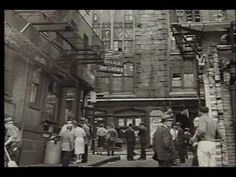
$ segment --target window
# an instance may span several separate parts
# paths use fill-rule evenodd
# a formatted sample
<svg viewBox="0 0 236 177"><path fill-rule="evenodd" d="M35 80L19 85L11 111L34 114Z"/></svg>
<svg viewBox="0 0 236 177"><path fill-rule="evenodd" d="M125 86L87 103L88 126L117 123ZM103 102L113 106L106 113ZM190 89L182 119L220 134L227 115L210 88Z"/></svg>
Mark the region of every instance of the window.
<svg viewBox="0 0 236 177"><path fill-rule="evenodd" d="M128 62L124 64L124 76L133 76L133 64L130 62Z"/></svg>
<svg viewBox="0 0 236 177"><path fill-rule="evenodd" d="M198 10L185 10L186 17L186 21L189 22L200 22L200 11Z"/></svg>
<svg viewBox="0 0 236 177"><path fill-rule="evenodd" d="M39 89L40 77L41 69L39 68L37 68L33 70L32 77L31 88L30 99L30 103L32 103L37 104L39 101Z"/></svg>
<svg viewBox="0 0 236 177"><path fill-rule="evenodd" d="M94 22L97 22L98 18L96 13L95 12L93 19Z"/></svg>
<svg viewBox="0 0 236 177"><path fill-rule="evenodd" d="M172 87L182 87L182 80L181 73L173 73L172 78Z"/></svg>
<svg viewBox="0 0 236 177"><path fill-rule="evenodd" d="M189 91L194 89L196 88L195 79L195 70L196 70L194 62L190 61L185 61L182 63L183 64L178 66L177 63L173 63L173 68L171 68L172 73L171 80L172 90L175 91L181 91L184 89L189 90Z"/></svg>
<svg viewBox="0 0 236 177"><path fill-rule="evenodd" d="M171 53L175 53L179 54L179 50L178 50L175 38L173 35L172 31L170 34L170 51Z"/></svg>
<svg viewBox="0 0 236 177"><path fill-rule="evenodd" d="M133 17L132 10L127 10L126 12L125 10L124 18L125 22L132 22L133 21Z"/></svg>
<svg viewBox="0 0 236 177"><path fill-rule="evenodd" d="M194 74L192 73L190 74L184 74L184 87L187 88L194 88Z"/></svg>
<svg viewBox="0 0 236 177"><path fill-rule="evenodd" d="M114 41L113 44L113 49L116 51L121 51L122 49L122 41Z"/></svg>
<svg viewBox="0 0 236 177"><path fill-rule="evenodd" d="M7 96L11 96L12 95L12 91L13 77L13 59L10 55L9 58L6 54L5 59L4 75L4 91Z"/></svg>

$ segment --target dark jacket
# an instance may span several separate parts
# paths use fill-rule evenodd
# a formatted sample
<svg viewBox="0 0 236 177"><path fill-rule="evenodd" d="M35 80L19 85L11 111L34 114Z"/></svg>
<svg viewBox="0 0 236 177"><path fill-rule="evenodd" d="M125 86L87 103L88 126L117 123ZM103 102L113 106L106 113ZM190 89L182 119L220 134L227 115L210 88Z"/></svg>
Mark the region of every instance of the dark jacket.
<svg viewBox="0 0 236 177"><path fill-rule="evenodd" d="M162 160L169 161L173 160L174 156L175 156L174 143L172 137L170 133L170 129L163 125L159 127L158 127L154 135L153 140L153 148L155 153L157 153L157 156L158 160Z"/></svg>
<svg viewBox="0 0 236 177"><path fill-rule="evenodd" d="M132 128L128 128L125 133L125 138L128 144L129 143L135 143L135 132Z"/></svg>
<svg viewBox="0 0 236 177"><path fill-rule="evenodd" d="M143 144L147 144L147 128L145 127L141 127L143 128L139 128L139 130L138 134L140 138L140 143Z"/></svg>

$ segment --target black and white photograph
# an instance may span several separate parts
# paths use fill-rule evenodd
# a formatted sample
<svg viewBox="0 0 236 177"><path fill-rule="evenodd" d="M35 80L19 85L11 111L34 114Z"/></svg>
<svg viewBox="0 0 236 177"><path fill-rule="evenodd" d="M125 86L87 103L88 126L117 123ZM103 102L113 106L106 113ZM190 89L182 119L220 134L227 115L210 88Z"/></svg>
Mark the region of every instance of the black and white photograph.
<svg viewBox="0 0 236 177"><path fill-rule="evenodd" d="M169 167L175 168L230 167L236 167L236 32L236 10L232 9L155 9L81 9L12 9L4 10L4 163L4 168L32 167L59 167L63 168L78 167L150 167L154 168Z"/></svg>

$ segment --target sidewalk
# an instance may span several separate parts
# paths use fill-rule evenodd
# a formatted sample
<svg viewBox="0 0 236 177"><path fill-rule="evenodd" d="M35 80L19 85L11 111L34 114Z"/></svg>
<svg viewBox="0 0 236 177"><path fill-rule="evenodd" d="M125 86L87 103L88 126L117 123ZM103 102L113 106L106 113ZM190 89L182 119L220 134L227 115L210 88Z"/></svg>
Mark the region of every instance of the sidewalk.
<svg viewBox="0 0 236 177"><path fill-rule="evenodd" d="M88 157L88 162L86 163L74 164L70 164L69 167L96 167L104 164L109 162L113 162L119 160L120 160L120 156L116 155L114 156L98 155L89 154ZM62 167L62 164L55 164L51 165L45 164L37 164L33 165L29 165L28 167Z"/></svg>

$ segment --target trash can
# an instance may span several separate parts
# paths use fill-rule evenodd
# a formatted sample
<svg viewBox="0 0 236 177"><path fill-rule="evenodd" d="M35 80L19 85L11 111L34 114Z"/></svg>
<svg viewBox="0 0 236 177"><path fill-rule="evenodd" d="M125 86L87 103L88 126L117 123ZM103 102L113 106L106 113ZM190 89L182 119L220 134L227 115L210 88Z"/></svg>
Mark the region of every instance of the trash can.
<svg viewBox="0 0 236 177"><path fill-rule="evenodd" d="M61 143L60 141L55 139L57 137L56 136L49 138L47 141L45 152L44 164L59 164L61 160Z"/></svg>

